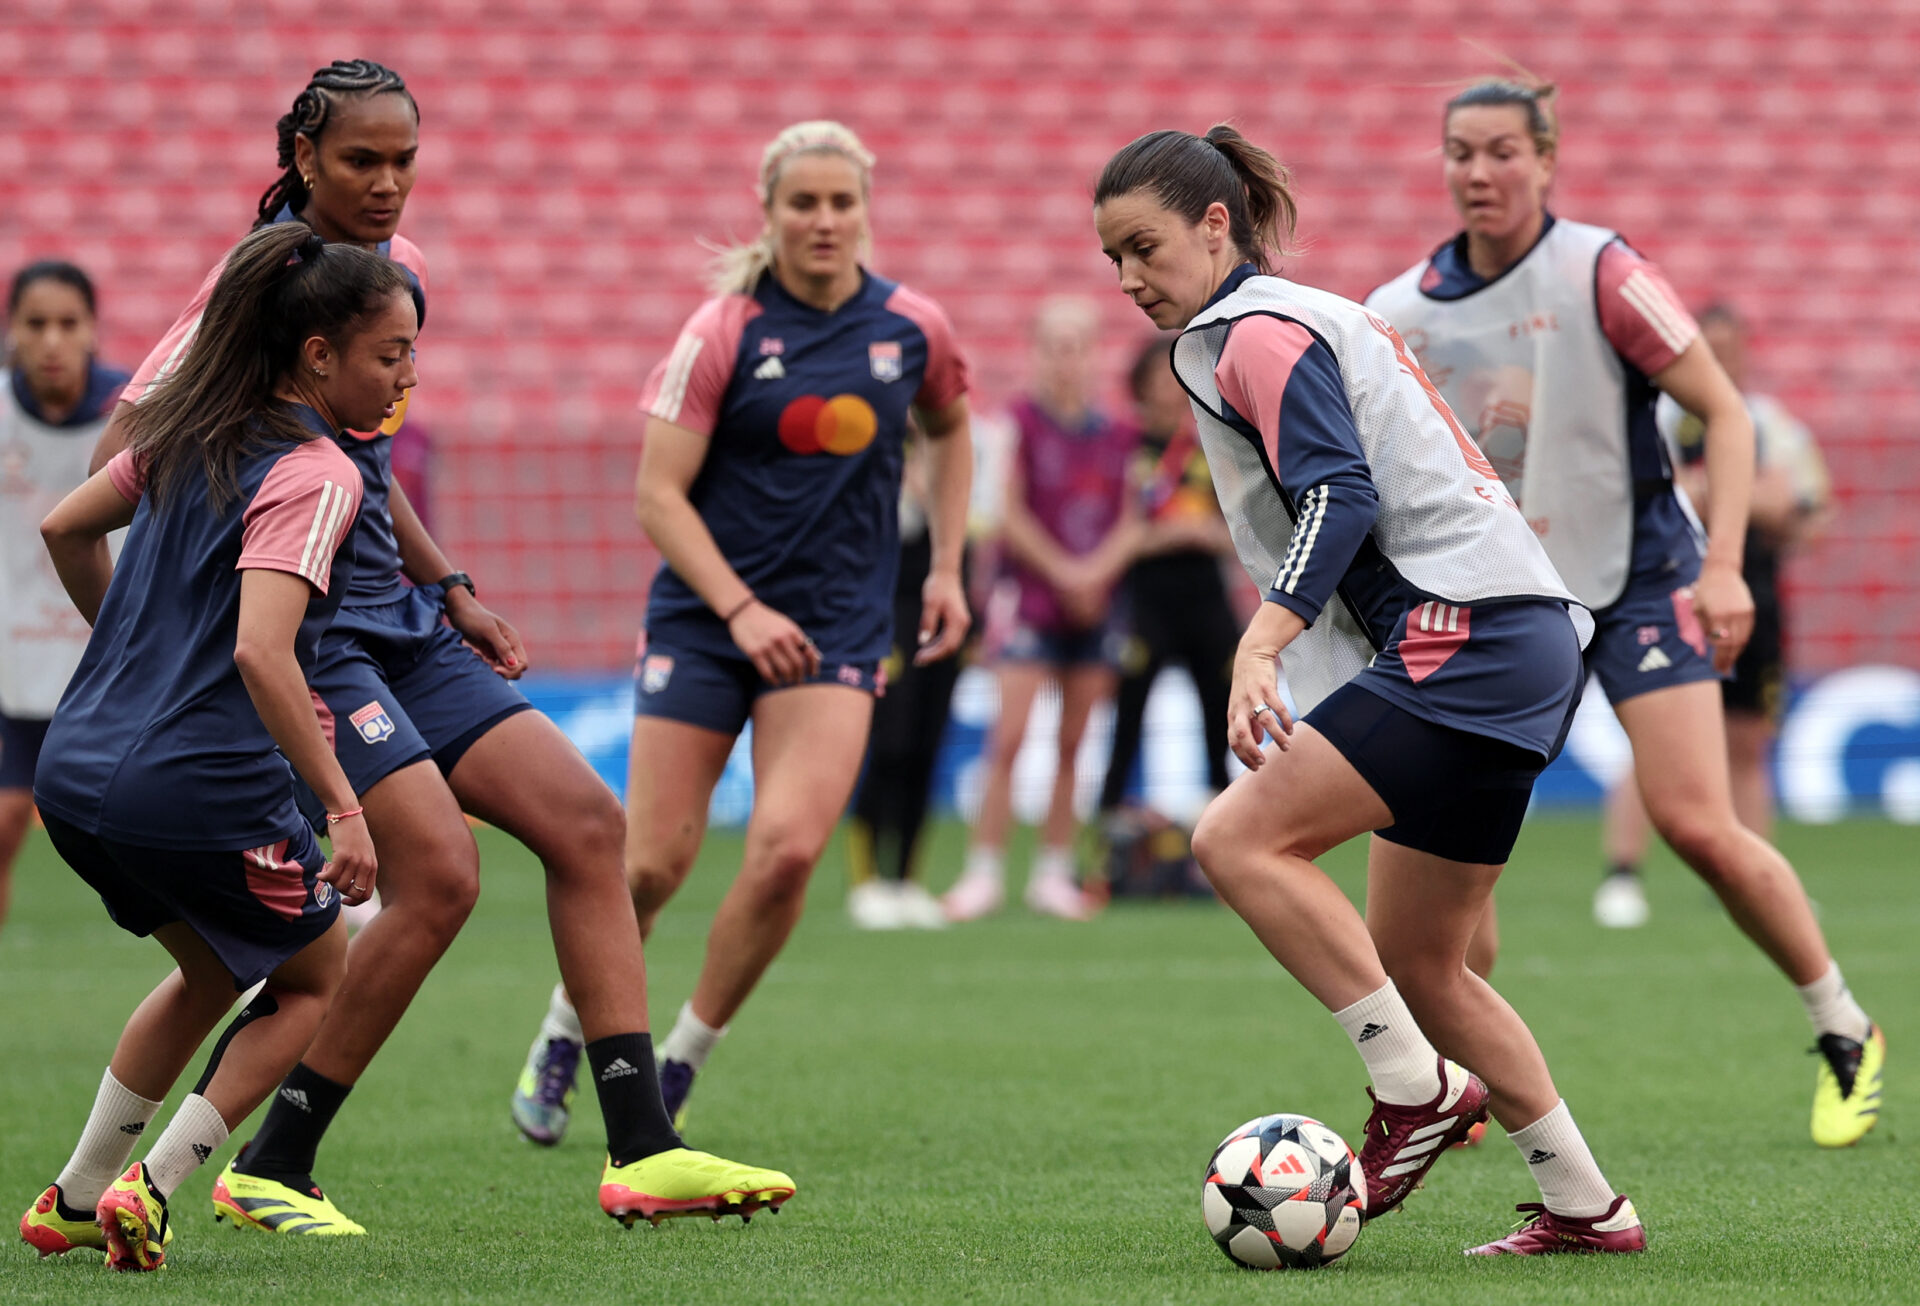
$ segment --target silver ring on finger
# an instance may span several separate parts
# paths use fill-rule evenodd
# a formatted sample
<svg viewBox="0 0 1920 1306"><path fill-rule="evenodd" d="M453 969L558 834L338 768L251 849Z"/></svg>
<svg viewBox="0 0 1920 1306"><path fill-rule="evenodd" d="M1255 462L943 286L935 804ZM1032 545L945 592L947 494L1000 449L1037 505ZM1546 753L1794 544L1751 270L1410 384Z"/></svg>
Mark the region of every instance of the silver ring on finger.
<svg viewBox="0 0 1920 1306"><path fill-rule="evenodd" d="M1271 712L1273 709L1265 703L1261 703L1254 708L1251 715L1256 717L1263 712Z"/></svg>

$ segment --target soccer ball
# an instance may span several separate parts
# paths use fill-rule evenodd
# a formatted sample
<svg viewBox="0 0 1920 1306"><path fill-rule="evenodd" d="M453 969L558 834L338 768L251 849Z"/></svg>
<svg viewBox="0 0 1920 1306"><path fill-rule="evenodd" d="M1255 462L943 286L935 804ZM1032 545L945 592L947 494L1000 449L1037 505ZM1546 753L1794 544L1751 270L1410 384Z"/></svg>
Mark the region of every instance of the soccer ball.
<svg viewBox="0 0 1920 1306"><path fill-rule="evenodd" d="M1365 1177L1353 1152L1335 1132L1316 1120L1295 1114L1274 1114L1252 1120L1232 1132L1215 1150L1206 1168L1202 1206L1207 1228L1225 1254L1241 1266L1254 1269L1315 1268L1335 1261L1351 1247L1361 1228L1367 1206Z"/></svg>

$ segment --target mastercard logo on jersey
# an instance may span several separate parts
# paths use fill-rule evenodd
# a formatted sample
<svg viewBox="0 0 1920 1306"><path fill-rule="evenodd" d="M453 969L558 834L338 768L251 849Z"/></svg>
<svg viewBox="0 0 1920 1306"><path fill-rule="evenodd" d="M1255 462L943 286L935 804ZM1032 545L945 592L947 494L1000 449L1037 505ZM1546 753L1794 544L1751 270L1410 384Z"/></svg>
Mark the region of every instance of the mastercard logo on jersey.
<svg viewBox="0 0 1920 1306"><path fill-rule="evenodd" d="M803 455L826 453L842 456L857 454L869 446L877 433L877 417L869 403L859 395L841 394L828 399L813 395L802 395L789 402L779 417L777 431L780 442L793 453Z"/></svg>

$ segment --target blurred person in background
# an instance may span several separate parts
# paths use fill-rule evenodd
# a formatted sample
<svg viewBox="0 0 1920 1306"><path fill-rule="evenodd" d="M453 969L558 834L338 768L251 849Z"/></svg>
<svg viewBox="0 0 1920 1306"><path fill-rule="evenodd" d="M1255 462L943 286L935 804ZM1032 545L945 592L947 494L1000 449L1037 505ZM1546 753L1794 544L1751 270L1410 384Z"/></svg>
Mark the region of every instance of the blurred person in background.
<svg viewBox="0 0 1920 1306"><path fill-rule="evenodd" d="M1239 628L1220 564L1233 547L1194 427L1189 401L1171 368L1172 339L1160 338L1148 342L1135 359L1128 378L1141 436L1134 471L1143 520L1134 561L1120 585L1128 623L1115 708L1111 755L1099 802L1103 840L1114 851L1137 842L1141 833L1163 822L1126 803L1126 789L1141 751L1144 717L1151 688L1164 666L1184 665L1198 693L1208 789L1215 794L1227 787L1227 702Z"/></svg>
<svg viewBox="0 0 1920 1306"><path fill-rule="evenodd" d="M1831 505L1831 482L1812 433L1773 396L1749 392L1746 326L1738 314L1727 304L1714 304L1697 315L1701 331L1730 380L1742 393L1754 425L1758 463L1746 538L1743 574L1755 602L1754 632L1735 664L1732 678L1722 682L1733 805L1743 826L1769 839L1775 813L1769 766L1773 741L1785 702L1784 630L1779 573L1784 557L1816 536ZM1594 898L1595 920L1603 926L1628 929L1644 924L1649 912L1640 873L1649 838L1648 820L1631 768L1615 784L1607 797L1605 839L1607 872ZM1663 395L1656 414L1662 433L1678 454L1680 483L1698 508L1708 511L1703 422Z"/></svg>
<svg viewBox="0 0 1920 1306"><path fill-rule="evenodd" d="M1655 829L1718 895L1731 918L1790 980L1803 1003L1821 1054L1809 1131L1820 1146L1848 1146L1878 1121L1885 1039L1847 987L1793 866L1734 814L1719 676L1730 672L1754 625L1754 603L1741 573L1755 463L1754 430L1746 405L1664 276L1612 230L1555 217L1546 207L1558 160L1559 131L1553 87L1490 78L1451 98L1443 113L1444 177L1464 229L1368 298L1368 306L1398 328L1454 414L1510 489L1570 589L1592 611L1599 626L1585 653L1632 745L1642 798ZM1673 487L1671 466L1654 417L1661 392L1701 420L1708 497L1706 542ZM1491 902L1469 962L1484 975L1497 950Z"/></svg>
<svg viewBox="0 0 1920 1306"><path fill-rule="evenodd" d="M847 907L854 925L866 929L938 929L948 924L939 902L917 877L919 842L928 810L932 780L963 659L957 655L921 664L910 636L919 628L923 588L932 570L932 543L929 529L927 468L924 438L916 432L908 437L900 503L901 554L894 590L893 642L882 669L884 691L876 698L863 778L849 821L848 851L851 886ZM969 580L970 555L962 554L962 582Z"/></svg>
<svg viewBox="0 0 1920 1306"><path fill-rule="evenodd" d="M972 622L960 576L972 469L967 367L945 312L931 299L867 270L872 157L855 134L839 122L811 121L788 126L764 148L756 181L765 224L758 238L719 256L711 291L641 390L645 429L636 489L638 520L663 558L650 590L638 658L627 795L626 878L645 936L698 859L714 790L740 735L751 722L754 794L740 866L713 919L696 988L659 1047L659 1078L668 1112L680 1116L698 1074L799 923L812 873L853 792L867 744L881 664L894 640L895 569L901 552L897 517L909 412L925 436L930 565L913 618L915 658L929 664L957 653ZM556 988L512 1103L516 1123L535 1142L558 1142L580 1050L566 991ZM763 1085L766 1067L749 1056L741 1071Z"/></svg>
<svg viewBox="0 0 1920 1306"><path fill-rule="evenodd" d="M7 303L8 390L0 399L0 926L4 926L10 900L12 867L33 820L32 777L51 716L86 647L89 629L66 595L40 537L40 522L56 504L88 478L90 456L128 374L96 360L96 291L86 272L70 263L45 259L22 267L11 281Z"/></svg>
<svg viewBox="0 0 1920 1306"><path fill-rule="evenodd" d="M1142 515L1129 476L1138 434L1097 407L1093 400L1098 332L1096 312L1085 300L1058 296L1043 303L1034 323L1032 394L1011 406L1018 440L1009 463L1001 542L1010 614L995 613L987 636L999 691L999 712L986 745L984 794L963 873L942 898L949 919L968 922L996 911L1005 903L1005 847L1012 816L1013 772L1036 696L1049 681L1057 684L1061 699L1056 766L1050 801L1027 880L1025 901L1033 911L1067 919L1085 919L1094 907L1076 880L1074 792L1078 749L1094 707L1115 693L1120 640L1113 593L1133 555Z"/></svg>

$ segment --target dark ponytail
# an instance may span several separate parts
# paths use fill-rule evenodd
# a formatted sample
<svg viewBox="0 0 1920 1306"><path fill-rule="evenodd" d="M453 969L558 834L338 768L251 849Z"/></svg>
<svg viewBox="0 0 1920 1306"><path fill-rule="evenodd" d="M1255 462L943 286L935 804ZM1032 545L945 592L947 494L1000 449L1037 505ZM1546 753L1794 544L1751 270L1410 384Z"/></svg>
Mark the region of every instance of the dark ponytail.
<svg viewBox="0 0 1920 1306"><path fill-rule="evenodd" d="M381 310L393 296L410 294L410 284L400 266L377 254L348 244L328 245L304 223L282 223L251 233L231 252L212 291L185 358L126 416L127 447L146 464L149 490L162 503L197 469L205 476L211 506L217 509L235 494L238 465L247 453L269 443L305 441L313 434L274 393L278 384L300 362L302 343L318 334L341 349L355 325Z"/></svg>
<svg viewBox="0 0 1920 1306"><path fill-rule="evenodd" d="M284 172L264 193L259 201L255 229L272 222L284 206L297 215L305 208L311 194L296 165L296 140L303 135L317 145L337 99L347 95L364 96L391 92L405 96L418 122L419 107L398 73L370 60L337 61L315 72L307 86L296 96L291 109L277 121L278 164Z"/></svg>
<svg viewBox="0 0 1920 1306"><path fill-rule="evenodd" d="M1291 254L1298 213L1288 170L1271 153L1252 144L1228 123L1213 126L1204 137L1170 129L1143 135L1119 151L1104 168L1095 190L1094 204L1142 189L1151 191L1162 205L1193 225L1199 223L1212 203L1222 203L1229 216L1229 236L1238 250L1263 273L1272 273L1274 256Z"/></svg>

